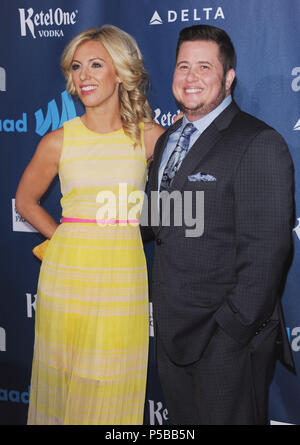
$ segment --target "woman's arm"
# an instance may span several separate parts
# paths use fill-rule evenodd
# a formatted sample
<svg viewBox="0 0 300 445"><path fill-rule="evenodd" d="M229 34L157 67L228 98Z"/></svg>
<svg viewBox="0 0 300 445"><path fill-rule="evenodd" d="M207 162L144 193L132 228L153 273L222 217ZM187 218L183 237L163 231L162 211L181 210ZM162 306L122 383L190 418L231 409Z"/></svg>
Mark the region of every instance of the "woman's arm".
<svg viewBox="0 0 300 445"><path fill-rule="evenodd" d="M39 204L41 198L47 190L58 172L58 168L63 142L63 129L61 128L50 133L43 137L39 144L33 157L24 172L17 189L16 196L16 207L19 213L32 225L47 238L51 238L58 225L55 221Z"/></svg>

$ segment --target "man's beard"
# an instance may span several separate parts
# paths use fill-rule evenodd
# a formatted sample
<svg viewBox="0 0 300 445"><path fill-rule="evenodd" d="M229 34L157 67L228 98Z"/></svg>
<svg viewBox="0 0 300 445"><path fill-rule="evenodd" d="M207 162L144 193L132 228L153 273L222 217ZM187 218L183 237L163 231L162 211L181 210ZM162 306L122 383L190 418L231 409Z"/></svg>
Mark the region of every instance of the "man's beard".
<svg viewBox="0 0 300 445"><path fill-rule="evenodd" d="M199 104L192 108L186 107L182 102L178 101L177 102L178 105L180 109L184 114L189 116L192 117L196 117L200 118L206 115L212 111L223 101L226 96L225 79L225 77L223 77L220 90L217 96L212 102L208 103L200 102Z"/></svg>

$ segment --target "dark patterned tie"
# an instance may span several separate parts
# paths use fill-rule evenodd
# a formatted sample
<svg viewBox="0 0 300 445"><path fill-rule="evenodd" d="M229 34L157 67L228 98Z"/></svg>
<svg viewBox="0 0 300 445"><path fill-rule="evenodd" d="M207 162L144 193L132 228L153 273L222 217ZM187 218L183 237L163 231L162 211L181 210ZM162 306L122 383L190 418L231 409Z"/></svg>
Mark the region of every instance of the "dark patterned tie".
<svg viewBox="0 0 300 445"><path fill-rule="evenodd" d="M168 161L164 170L161 182L161 189L168 189L171 185L175 176L176 172L178 171L185 156L189 147L190 137L195 130L196 132L196 127L191 123L185 124L185 126L179 138L175 148L170 157Z"/></svg>

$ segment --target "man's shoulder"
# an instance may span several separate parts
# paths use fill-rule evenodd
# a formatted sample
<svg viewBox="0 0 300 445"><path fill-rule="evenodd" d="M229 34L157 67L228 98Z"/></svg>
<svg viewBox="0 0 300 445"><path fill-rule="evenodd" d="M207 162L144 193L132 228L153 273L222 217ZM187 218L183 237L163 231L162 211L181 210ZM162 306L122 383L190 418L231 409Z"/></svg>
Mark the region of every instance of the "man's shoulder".
<svg viewBox="0 0 300 445"><path fill-rule="evenodd" d="M251 114L244 111L240 109L236 102L233 100L225 109L215 120L214 122L219 130L223 130L228 128L232 133L232 131L243 132L255 132L261 130L268 129L272 129L267 123L263 121Z"/></svg>
<svg viewBox="0 0 300 445"><path fill-rule="evenodd" d="M278 153L283 151L288 152L288 147L284 138L278 131L264 121L244 111L240 111L233 120L228 133L231 142L234 142L239 148L240 153L243 146L247 151L256 152L261 154L266 153L267 149L269 157L273 153Z"/></svg>
<svg viewBox="0 0 300 445"><path fill-rule="evenodd" d="M274 130L272 127L262 120L251 114L241 110L236 115L233 121L234 125L242 125L251 129L256 130Z"/></svg>

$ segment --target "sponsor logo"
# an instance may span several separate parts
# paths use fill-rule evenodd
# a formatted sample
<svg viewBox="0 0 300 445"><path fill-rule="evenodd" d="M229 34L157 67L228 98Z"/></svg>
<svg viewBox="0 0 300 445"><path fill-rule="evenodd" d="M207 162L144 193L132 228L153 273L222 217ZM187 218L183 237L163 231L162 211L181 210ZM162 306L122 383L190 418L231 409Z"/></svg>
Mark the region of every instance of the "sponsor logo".
<svg viewBox="0 0 300 445"><path fill-rule="evenodd" d="M293 129L296 130L298 130L299 132L300 128L300 118L295 125Z"/></svg>
<svg viewBox="0 0 300 445"><path fill-rule="evenodd" d="M299 240L300 240L300 218L297 218L298 224L293 230L293 232L294 230L296 234Z"/></svg>
<svg viewBox="0 0 300 445"><path fill-rule="evenodd" d="M294 425L294 424L283 422L272 420L270 420L270 425Z"/></svg>
<svg viewBox="0 0 300 445"><path fill-rule="evenodd" d="M213 20L215 21L219 19L225 20L224 12L222 7L204 7L206 8L192 9L168 10L166 16L162 16L156 9L149 22L150 25L161 25L165 23L184 22L196 22Z"/></svg>
<svg viewBox="0 0 300 445"><path fill-rule="evenodd" d="M179 108L176 113L177 114L170 113L172 112L163 113L161 109L160 108L156 108L154 111L154 118L155 122L164 127L168 126L168 127L172 125L174 121L174 119L180 112Z"/></svg>
<svg viewBox="0 0 300 445"><path fill-rule="evenodd" d="M63 30L56 28L62 26L73 25L76 23L78 15L78 10L72 11L64 11L60 8L53 9L51 8L46 12L43 11L35 12L33 8L29 8L26 10L23 8L19 8L21 36L26 37L28 32L35 39L37 36L42 37L60 37L64 36Z"/></svg>
<svg viewBox="0 0 300 445"><path fill-rule="evenodd" d="M27 114L23 113L21 118L17 120L11 119L0 119L0 132L4 132L11 133L15 132L22 133L26 133L27 131Z"/></svg>
<svg viewBox="0 0 300 445"><path fill-rule="evenodd" d="M150 21L150 24L153 25L162 24L163 22L157 11L155 11Z"/></svg>
<svg viewBox="0 0 300 445"><path fill-rule="evenodd" d="M13 227L13 231L20 232L37 232L37 230L26 221L18 212L15 205L15 200L13 197L12 202L12 217Z"/></svg>
<svg viewBox="0 0 300 445"><path fill-rule="evenodd" d="M2 67L0 67L0 91L4 92L5 90L6 92L6 72L4 68Z"/></svg>
<svg viewBox="0 0 300 445"><path fill-rule="evenodd" d="M9 401L15 403L19 403L28 404L29 402L30 387L28 387L28 391L26 391L22 392L17 390L1 389L0 387L0 401Z"/></svg>
<svg viewBox="0 0 300 445"><path fill-rule="evenodd" d="M66 90L61 93L61 115L60 113L55 99L51 100L48 104L47 112L45 117L44 117L42 109L40 109L35 112L36 126L35 132L41 136L44 136L51 126L52 131L57 129L61 127L65 121L72 119L76 116L76 111L74 103L70 94L68 94Z"/></svg>
<svg viewBox="0 0 300 445"><path fill-rule="evenodd" d="M299 352L300 350L300 327L295 327L291 329L291 328L288 327L286 328L289 340L291 345L291 349L295 352Z"/></svg>
<svg viewBox="0 0 300 445"><path fill-rule="evenodd" d="M0 350L1 352L5 352L6 350L6 332L4 328L0 327Z"/></svg>
<svg viewBox="0 0 300 445"><path fill-rule="evenodd" d="M149 304L149 335L150 337L154 337L154 332L153 315L153 305L151 301Z"/></svg>
<svg viewBox="0 0 300 445"><path fill-rule="evenodd" d="M35 313L36 308L36 304L37 294L32 295L31 293L26 293L27 311L27 318L32 318L34 313Z"/></svg>
<svg viewBox="0 0 300 445"><path fill-rule="evenodd" d="M300 91L300 67L294 67L292 70L291 75L295 77L294 78L291 83L292 90L295 92L296 92Z"/></svg>
<svg viewBox="0 0 300 445"><path fill-rule="evenodd" d="M49 129L54 130L61 127L65 121L72 119L77 115L74 103L71 95L66 91L61 92L61 113L54 98L48 103L46 115L44 116L42 108L41 108L35 112L35 116L36 126L35 130L38 135L43 136L46 134ZM27 113L22 113L21 119L0 119L0 132L14 133L16 132L21 133L25 133L28 131L27 118Z"/></svg>
<svg viewBox="0 0 300 445"><path fill-rule="evenodd" d="M166 409L161 401L156 402L152 400L148 400L149 412L149 421L150 425L157 425L155 424L161 425L165 424L168 420L168 412L167 407Z"/></svg>

